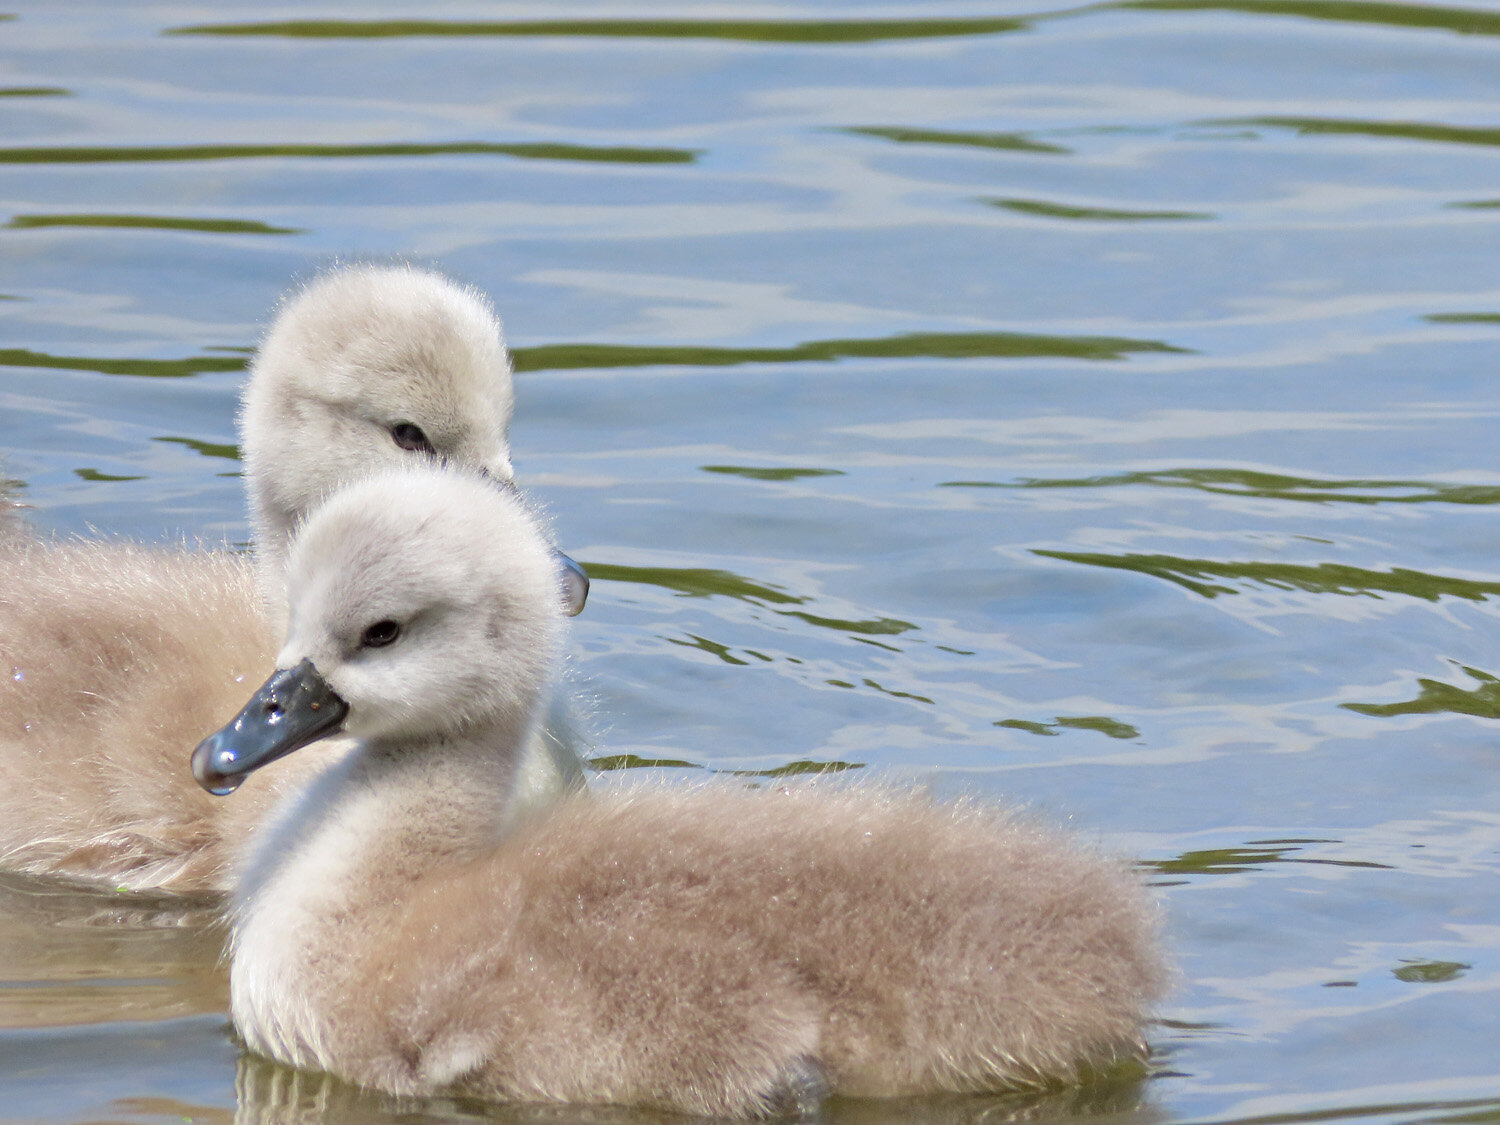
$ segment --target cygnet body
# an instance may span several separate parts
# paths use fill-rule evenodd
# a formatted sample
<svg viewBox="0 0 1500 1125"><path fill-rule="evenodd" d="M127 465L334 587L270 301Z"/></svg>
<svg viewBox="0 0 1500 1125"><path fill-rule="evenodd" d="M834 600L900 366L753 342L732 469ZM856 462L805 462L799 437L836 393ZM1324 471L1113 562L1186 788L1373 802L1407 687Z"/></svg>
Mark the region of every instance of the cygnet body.
<svg viewBox="0 0 1500 1125"><path fill-rule="evenodd" d="M532 1102L616 1103L721 1117L805 1112L825 1095L908 1095L1072 1081L1143 1052L1142 1021L1164 982L1152 907L1125 866L1009 812L980 802L945 804L898 790L835 786L778 789L650 787L568 798L547 810L516 813L517 763L555 668L562 628L548 548L519 502L442 471L413 469L351 485L311 516L290 552L290 627L273 677L230 724L195 750L192 769L205 788L227 793L259 765L342 729L357 745L279 813L257 843L232 907L231 985L234 1025L255 1052L396 1094L447 1094Z"/></svg>
<svg viewBox="0 0 1500 1125"><path fill-rule="evenodd" d="M247 384L241 417L246 475L260 563L230 552L148 548L115 541L51 542L18 532L0 542L0 868L131 887L191 891L228 889L235 857L283 790L299 787L340 750L337 744L272 771L235 807L211 801L183 774L183 756L271 669L283 620L283 562L291 529L322 497L350 479L406 462L440 459L472 469L504 488L513 476L506 432L513 404L509 363L496 319L483 299L436 274L403 266L355 266L326 274L284 303L257 353ZM546 802L582 779L578 757L555 739L540 735L529 745L524 766L530 798Z"/></svg>

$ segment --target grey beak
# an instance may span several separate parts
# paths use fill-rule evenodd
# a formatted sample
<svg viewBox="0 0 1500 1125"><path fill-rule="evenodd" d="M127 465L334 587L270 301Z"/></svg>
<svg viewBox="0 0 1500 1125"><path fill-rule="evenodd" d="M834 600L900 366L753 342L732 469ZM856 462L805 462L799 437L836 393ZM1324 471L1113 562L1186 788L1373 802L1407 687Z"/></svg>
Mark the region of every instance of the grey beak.
<svg viewBox="0 0 1500 1125"><path fill-rule="evenodd" d="M194 778L202 788L220 797L233 792L250 772L340 729L349 706L331 688L310 661L305 659L294 668L276 671L229 724L200 742L190 758Z"/></svg>
<svg viewBox="0 0 1500 1125"><path fill-rule="evenodd" d="M590 582L587 574L583 567L569 556L554 548L554 559L558 566L560 583L564 601L564 607L569 616L576 616L584 609L589 591Z"/></svg>

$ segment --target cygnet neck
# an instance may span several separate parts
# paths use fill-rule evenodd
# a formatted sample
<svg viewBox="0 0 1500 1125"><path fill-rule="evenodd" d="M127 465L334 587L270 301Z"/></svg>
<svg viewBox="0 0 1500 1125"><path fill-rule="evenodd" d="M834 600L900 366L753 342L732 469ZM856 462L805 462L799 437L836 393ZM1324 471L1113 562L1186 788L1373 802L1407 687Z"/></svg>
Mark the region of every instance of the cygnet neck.
<svg viewBox="0 0 1500 1125"><path fill-rule="evenodd" d="M365 890L388 896L396 884L414 881L437 865L460 862L494 847L515 826L527 807L519 748L526 744L532 721L499 721L475 725L432 739L391 738L360 741L345 759L316 780L305 793L291 799L253 853L237 894L242 918L255 914L260 898L287 909L295 899L311 911L322 912L336 902L346 905Z"/></svg>

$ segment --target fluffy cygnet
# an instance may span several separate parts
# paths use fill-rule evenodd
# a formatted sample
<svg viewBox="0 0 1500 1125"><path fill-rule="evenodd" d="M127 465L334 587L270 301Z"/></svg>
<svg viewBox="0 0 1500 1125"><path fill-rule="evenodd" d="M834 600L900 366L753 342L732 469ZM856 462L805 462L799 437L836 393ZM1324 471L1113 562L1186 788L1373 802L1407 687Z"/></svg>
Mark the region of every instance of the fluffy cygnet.
<svg viewBox="0 0 1500 1125"><path fill-rule="evenodd" d="M232 1018L248 1046L285 1063L397 1094L447 1094L533 1102L618 1103L717 1117L805 1112L825 1095L908 1095L1072 1081L1143 1051L1142 1020L1164 982L1152 908L1126 866L1002 809L871 787L640 789L568 798L546 811L516 815L517 763L554 671L562 628L551 553L519 501L430 467L364 480L339 493L309 519L290 551L290 627L273 676L234 721L194 751L193 773L208 790L227 794L257 767L342 729L357 745L279 813L257 843L234 899L231 965Z"/></svg>
<svg viewBox="0 0 1500 1125"><path fill-rule="evenodd" d="M284 789L297 788L339 751L336 742L268 774L235 807L212 801L187 779L181 763L194 745L271 669L282 622L283 561L291 529L319 499L349 479L405 462L443 460L480 471L499 489L512 479L506 431L512 408L511 372L496 319L482 298L436 274L403 266L355 266L328 273L285 302L260 347L248 380L241 420L247 481L264 581L257 586L254 562L226 552L147 548L114 541L54 543L23 534L0 536L0 865L11 870L178 891L228 889L234 857ZM523 756L528 799L545 802L583 780L577 755L557 740L538 733ZM586 580L564 569L575 606L581 606Z"/></svg>

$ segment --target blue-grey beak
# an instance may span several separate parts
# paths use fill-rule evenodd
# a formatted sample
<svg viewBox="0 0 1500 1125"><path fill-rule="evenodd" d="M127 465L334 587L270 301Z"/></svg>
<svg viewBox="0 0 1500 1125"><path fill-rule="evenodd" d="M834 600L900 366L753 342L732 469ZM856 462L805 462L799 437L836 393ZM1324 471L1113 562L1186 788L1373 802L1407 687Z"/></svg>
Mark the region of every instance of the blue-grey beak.
<svg viewBox="0 0 1500 1125"><path fill-rule="evenodd" d="M583 609L587 599L590 584L588 576L583 567L569 556L554 548L554 559L558 566L560 582L564 600L564 607L569 616L577 616Z"/></svg>
<svg viewBox="0 0 1500 1125"><path fill-rule="evenodd" d="M349 706L331 688L309 660L303 659L295 668L276 671L229 724L202 741L192 753L191 767L199 786L220 797L234 791L249 773L340 729Z"/></svg>

